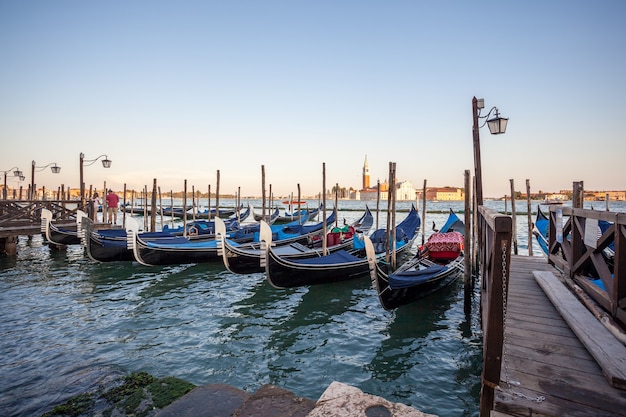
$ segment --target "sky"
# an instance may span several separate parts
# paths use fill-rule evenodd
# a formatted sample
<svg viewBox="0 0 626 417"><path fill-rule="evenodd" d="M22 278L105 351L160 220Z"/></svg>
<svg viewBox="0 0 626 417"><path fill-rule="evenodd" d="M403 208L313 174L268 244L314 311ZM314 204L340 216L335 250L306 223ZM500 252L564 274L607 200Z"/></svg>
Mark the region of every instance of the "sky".
<svg viewBox="0 0 626 417"><path fill-rule="evenodd" d="M372 184L388 180L389 163L395 161L398 181L409 181L416 187L463 186L465 169L473 173L472 97L484 98L483 117L494 105L509 122L506 134L491 136L486 125L479 130L484 197L509 195L512 178L516 189L525 192L527 178L533 192L571 190L573 181L584 181L585 190L626 190L626 3L622 1L370 1L366 0L314 1L159 1L0 0L0 171L8 171L8 187L31 184L31 162L36 160L35 184L54 190L61 185L78 189L80 152L93 164L83 167L86 186L151 190L154 178L162 191L190 189L215 191L219 175L220 194L261 195L263 166L267 190L277 196L317 194L325 185L361 189L363 164L367 157ZM19 167L27 178L21 183L11 176L11 168ZM58 175L43 167L53 162L62 168ZM102 168L103 154L112 161L111 169Z"/></svg>

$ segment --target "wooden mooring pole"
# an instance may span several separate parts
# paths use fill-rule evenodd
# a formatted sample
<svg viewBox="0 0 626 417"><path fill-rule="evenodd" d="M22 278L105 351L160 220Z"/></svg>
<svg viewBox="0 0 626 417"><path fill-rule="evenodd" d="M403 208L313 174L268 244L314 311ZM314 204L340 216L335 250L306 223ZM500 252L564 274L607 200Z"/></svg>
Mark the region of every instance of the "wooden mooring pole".
<svg viewBox="0 0 626 417"><path fill-rule="evenodd" d="M151 198L151 203L150 226L150 231L152 232L156 231L156 210L157 188L157 180L155 177L153 180L153 186Z"/></svg>
<svg viewBox="0 0 626 417"><path fill-rule="evenodd" d="M472 314L471 313L472 278L471 259L470 253L471 241L471 205L470 198L471 194L470 183L470 170L465 170L464 178L465 196L464 219L465 224L464 245L465 250L464 261L464 311L466 315Z"/></svg>
<svg viewBox="0 0 626 417"><path fill-rule="evenodd" d="M262 187L262 219L266 221L270 221L265 217L266 215L266 202L265 181L265 168L263 164L261 167L261 173L262 179L261 177Z"/></svg>
<svg viewBox="0 0 626 417"><path fill-rule="evenodd" d="M0 238L0 253L5 253L7 256L12 257L16 256L17 252L17 236L10 236L5 238Z"/></svg>
<svg viewBox="0 0 626 417"><path fill-rule="evenodd" d="M426 245L425 244L425 236L426 214L426 199L427 181L425 178L423 183L422 198L422 228L421 226L422 232L422 246ZM467 213L467 208L466 211Z"/></svg>
<svg viewBox="0 0 626 417"><path fill-rule="evenodd" d="M517 255L518 253L517 235L516 230L516 212L515 197L514 180L510 178L511 198L511 204L512 222L513 226L512 235L512 241L514 250L514 254Z"/></svg>
<svg viewBox="0 0 626 417"><path fill-rule="evenodd" d="M529 179L526 179L526 184L527 206L527 223L528 227L527 228L528 250L528 256L533 256L533 250L532 246L533 240L533 236L532 209L530 195L530 184Z"/></svg>

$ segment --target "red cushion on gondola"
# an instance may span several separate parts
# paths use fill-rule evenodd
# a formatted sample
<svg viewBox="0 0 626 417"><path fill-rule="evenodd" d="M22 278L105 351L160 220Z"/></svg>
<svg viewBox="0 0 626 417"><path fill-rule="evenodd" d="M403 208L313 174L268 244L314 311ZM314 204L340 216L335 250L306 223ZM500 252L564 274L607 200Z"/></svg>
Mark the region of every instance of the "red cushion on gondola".
<svg viewBox="0 0 626 417"><path fill-rule="evenodd" d="M449 232L445 233L436 233L430 236L426 244L427 247L431 254L437 252L454 252L458 254L463 248L464 242L464 237L461 233L457 232Z"/></svg>

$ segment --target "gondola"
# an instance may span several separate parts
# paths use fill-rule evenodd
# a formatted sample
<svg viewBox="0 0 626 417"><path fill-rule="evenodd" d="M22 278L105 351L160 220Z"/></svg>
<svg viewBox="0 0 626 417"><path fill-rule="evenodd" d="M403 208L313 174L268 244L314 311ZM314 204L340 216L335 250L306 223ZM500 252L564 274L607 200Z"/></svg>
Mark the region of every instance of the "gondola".
<svg viewBox="0 0 626 417"><path fill-rule="evenodd" d="M208 219L209 215L207 210L194 213L189 211L194 207L190 206L186 211L181 207L164 207L162 209L157 209L157 214L166 217L184 218L185 214L187 219ZM242 204L238 214L237 209L220 209L219 212L220 213L219 217L227 220L238 219L241 223L249 217L253 210L253 209L249 204L245 211ZM142 208L144 207L137 207L125 206L124 211L140 215L144 214L151 215L152 211L150 207ZM211 219L215 218L216 209L211 209Z"/></svg>
<svg viewBox="0 0 626 417"><path fill-rule="evenodd" d="M253 213L253 216L254 220L258 222L262 220L272 225L275 221L280 215L280 211L277 206L274 211L268 216L263 216L263 214Z"/></svg>
<svg viewBox="0 0 626 417"><path fill-rule="evenodd" d="M535 223L534 223L532 232L536 239L544 255L548 255L548 241L549 219L546 215L541 209L539 205L537 207L537 213Z"/></svg>
<svg viewBox="0 0 626 417"><path fill-rule="evenodd" d="M329 283L358 278L366 277L369 271L368 260L365 256L365 250L358 248L350 251L346 250L339 250L330 254L314 258L298 259L291 259L281 256L271 246L267 248L267 255L265 271L268 282L276 288L284 288ZM412 246L419 230L421 220L416 209L413 205L411 210L402 222L396 226L396 250L398 257L406 254ZM372 238L376 241L378 249L377 256L384 256L386 249L387 234L385 229L379 229L372 234Z"/></svg>
<svg viewBox="0 0 626 417"><path fill-rule="evenodd" d="M196 212L195 214L191 213L187 213L188 218L194 216L199 219L208 219L210 214L210 218L212 219L216 218L216 214L219 213L218 217L223 219L236 218L239 212L239 220L242 222L249 217L252 210L249 204L247 211L242 211L244 206L242 204L239 209L235 208L220 208L219 211L215 208L210 209L210 211L206 209L205 210Z"/></svg>
<svg viewBox="0 0 626 417"><path fill-rule="evenodd" d="M168 239L179 236L186 236L191 240L214 240L215 232L214 222L203 220L192 221L183 226L172 228L165 225L162 231L154 232L145 232L139 233L136 220L132 218L127 218L127 230L119 227L100 229L89 219L84 219L82 223L81 241L89 258L99 262L122 261L131 261L135 259L132 250L128 248L128 238L130 231L135 236L139 236L146 241ZM239 230L239 224L234 218L227 223L229 230Z"/></svg>
<svg viewBox="0 0 626 417"><path fill-rule="evenodd" d="M274 220L273 224L285 224L294 222L298 222L303 224L314 219L321 211L323 208L320 204L320 207L314 208L306 208L298 210L291 212L286 212L282 215L280 215Z"/></svg>
<svg viewBox="0 0 626 417"><path fill-rule="evenodd" d="M136 261L147 266L221 261L222 257L218 252L216 238L192 241L184 237L174 237L166 239L152 240L143 239L140 235L131 232L128 236L128 248L132 251ZM282 243L305 242L315 234L319 234L323 228L323 222L313 225L296 225L277 229L275 233L278 241ZM228 237L238 242L238 231L228 232ZM336 213L334 212L326 220L327 224L331 224L335 221ZM246 239L253 234L245 233Z"/></svg>
<svg viewBox="0 0 626 417"><path fill-rule="evenodd" d="M182 217L184 213L192 208L191 206L187 206L187 210L184 210L183 207L167 207L157 208L156 214L171 217ZM120 210L130 213L140 215L146 214L147 215L151 215L152 211L151 206L146 207L139 205L132 205L128 204L120 207Z"/></svg>
<svg viewBox="0 0 626 417"><path fill-rule="evenodd" d="M92 260L98 262L125 261L133 261L132 253L126 247L126 235L127 231L121 228L117 227L109 229L97 230L94 222L90 219L83 219L80 235L82 244L88 257ZM136 221L132 218L127 220L127 224L131 224L135 227L138 227Z"/></svg>
<svg viewBox="0 0 626 417"><path fill-rule="evenodd" d="M262 234L260 241L251 245L241 245L228 239L218 236L218 246L225 266L229 271L239 274L245 274L263 272L265 268L266 245L272 244L272 237L270 232L269 234ZM355 235L368 233L373 224L374 218L368 206L366 206L365 213L357 220L349 225L332 228L327 235L327 252L331 253L341 249L349 249L353 247ZM304 244L296 242L289 244L283 244L274 248L274 252L279 256L292 259L299 258L318 257L322 255L322 239L314 238ZM218 235L220 232L219 220L216 226Z"/></svg>
<svg viewBox="0 0 626 417"><path fill-rule="evenodd" d="M415 257L402 264L398 269L389 274L386 266L377 261L373 244L366 236L365 245L373 288L377 291L380 302L384 309L391 310L416 301L454 282L462 273L464 269L464 257L463 253L464 237L464 231L463 222L451 210L446 224L437 232L430 236L428 240Z"/></svg>
<svg viewBox="0 0 626 417"><path fill-rule="evenodd" d="M549 257L549 231L550 221L547 215L542 211L540 206L538 204L536 218L532 232L536 239L544 255ZM610 272L613 273L615 259L615 242L612 242L601 251ZM598 239L613 225L611 222L604 220L598 220L597 235ZM604 290L604 287L601 280L597 279L591 281L603 288ZM597 271L590 271L589 276L597 276ZM571 238L569 234L563 237L566 240L570 240Z"/></svg>
<svg viewBox="0 0 626 417"><path fill-rule="evenodd" d="M49 242L58 245L69 245L80 244L81 240L78 231L80 227L82 220L88 216L82 210L77 210L76 215L76 220L75 224L67 225L59 225L52 222L53 215L51 211L45 208L41 208L41 231Z"/></svg>

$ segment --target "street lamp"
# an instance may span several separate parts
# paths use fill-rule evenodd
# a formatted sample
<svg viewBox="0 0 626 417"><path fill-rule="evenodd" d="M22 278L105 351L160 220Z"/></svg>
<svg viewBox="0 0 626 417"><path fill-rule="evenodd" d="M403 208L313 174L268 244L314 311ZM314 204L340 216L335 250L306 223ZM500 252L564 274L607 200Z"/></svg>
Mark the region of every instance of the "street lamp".
<svg viewBox="0 0 626 417"><path fill-rule="evenodd" d="M24 178L23 172L16 167L4 171L4 182L3 195L3 199L6 200L7 198L7 174L9 171L13 171L13 176L15 177L19 177L19 181L24 181L25 177Z"/></svg>
<svg viewBox="0 0 626 417"><path fill-rule="evenodd" d="M51 172L55 174L59 173L61 169L55 162L50 163L44 166L36 166L36 163L33 159L32 163L31 176L31 199L36 195L35 188L35 172L40 172L49 167L51 168Z"/></svg>
<svg viewBox="0 0 626 417"><path fill-rule="evenodd" d="M501 134L505 133L508 122L508 118L500 117L498 109L493 106L485 116L481 116L481 111L484 107L484 99L478 99L474 96L472 101L473 123L473 136L474 156L476 187L476 193L477 205L483 205L482 177L480 149L480 145L479 128L487 124L491 134ZM480 119L486 119L483 124L479 126ZM488 118L493 115L493 118Z"/></svg>
<svg viewBox="0 0 626 417"><path fill-rule="evenodd" d="M90 160L84 160L85 155L81 151L80 156L80 186L81 206L84 210L85 196L84 198L85 188L83 177L83 166L89 166L94 164L100 158L104 157L101 162L104 168L110 168L112 161L108 159L108 156L103 154L94 159Z"/></svg>

